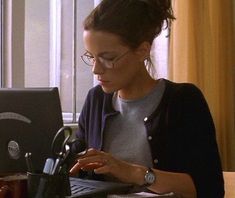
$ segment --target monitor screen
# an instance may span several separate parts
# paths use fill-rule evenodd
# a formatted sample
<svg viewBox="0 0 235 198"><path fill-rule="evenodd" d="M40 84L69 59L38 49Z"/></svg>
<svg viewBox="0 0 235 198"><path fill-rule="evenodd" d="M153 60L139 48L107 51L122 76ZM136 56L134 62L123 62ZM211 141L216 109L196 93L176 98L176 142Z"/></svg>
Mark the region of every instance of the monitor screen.
<svg viewBox="0 0 235 198"><path fill-rule="evenodd" d="M25 157L25 153L30 152L32 155L32 163L35 170L42 170L46 159L52 155L51 150L51 144L55 134L63 125L61 107L58 89L54 87L52 88L20 88L16 89L10 88L4 88L0 89L0 174L13 173L25 173L27 169Z"/></svg>

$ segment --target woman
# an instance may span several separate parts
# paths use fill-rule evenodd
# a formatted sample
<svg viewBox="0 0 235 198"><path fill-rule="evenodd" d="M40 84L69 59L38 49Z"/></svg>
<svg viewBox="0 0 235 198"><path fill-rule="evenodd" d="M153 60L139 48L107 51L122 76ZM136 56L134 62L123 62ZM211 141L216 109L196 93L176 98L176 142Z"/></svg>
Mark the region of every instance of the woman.
<svg viewBox="0 0 235 198"><path fill-rule="evenodd" d="M70 172L75 173L81 170L93 170L96 175L103 175L106 179L119 181L147 187L151 191L158 193L173 192L183 197L223 197L224 192L222 170L216 141L214 125L206 102L200 90L190 83L174 83L164 79L153 79L147 70L151 66L150 51L154 39L162 30L164 23L168 25L174 18L170 0L103 0L84 21L84 42L86 51L82 57L83 61L92 67L92 71L97 77L99 85L93 88L89 92L79 119L79 129L76 136L85 140L89 148L87 154L79 159Z"/></svg>

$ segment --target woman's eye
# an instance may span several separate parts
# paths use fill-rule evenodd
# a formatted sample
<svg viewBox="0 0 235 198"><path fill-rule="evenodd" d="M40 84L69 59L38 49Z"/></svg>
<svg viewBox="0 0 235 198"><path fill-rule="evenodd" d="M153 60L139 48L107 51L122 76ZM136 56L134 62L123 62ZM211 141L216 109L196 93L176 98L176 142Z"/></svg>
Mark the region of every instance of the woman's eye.
<svg viewBox="0 0 235 198"><path fill-rule="evenodd" d="M93 60L95 58L92 56L86 56L89 60Z"/></svg>
<svg viewBox="0 0 235 198"><path fill-rule="evenodd" d="M114 57L102 57L103 60L108 61L112 61L116 58Z"/></svg>

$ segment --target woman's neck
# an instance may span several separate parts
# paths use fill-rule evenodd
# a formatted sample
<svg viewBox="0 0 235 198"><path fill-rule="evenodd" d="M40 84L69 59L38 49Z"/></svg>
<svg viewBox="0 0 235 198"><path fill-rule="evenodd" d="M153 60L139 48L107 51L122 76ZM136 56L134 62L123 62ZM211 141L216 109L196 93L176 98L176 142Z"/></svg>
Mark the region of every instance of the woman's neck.
<svg viewBox="0 0 235 198"><path fill-rule="evenodd" d="M124 99L137 99L143 97L151 92L154 87L156 86L157 82L156 80L152 78L147 71L143 73L139 76L134 79L133 80L128 87L125 88L118 91L119 98L120 97Z"/></svg>

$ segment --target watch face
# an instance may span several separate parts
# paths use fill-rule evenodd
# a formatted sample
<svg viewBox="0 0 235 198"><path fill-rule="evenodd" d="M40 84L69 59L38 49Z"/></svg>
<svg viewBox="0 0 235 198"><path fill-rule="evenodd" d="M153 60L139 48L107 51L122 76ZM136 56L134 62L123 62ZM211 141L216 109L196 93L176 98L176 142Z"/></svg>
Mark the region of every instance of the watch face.
<svg viewBox="0 0 235 198"><path fill-rule="evenodd" d="M145 176L145 180L147 184L153 184L156 178L154 173L152 172L154 171L147 171L146 175Z"/></svg>

